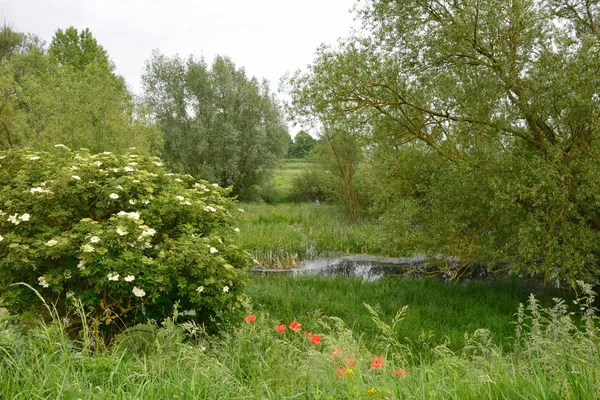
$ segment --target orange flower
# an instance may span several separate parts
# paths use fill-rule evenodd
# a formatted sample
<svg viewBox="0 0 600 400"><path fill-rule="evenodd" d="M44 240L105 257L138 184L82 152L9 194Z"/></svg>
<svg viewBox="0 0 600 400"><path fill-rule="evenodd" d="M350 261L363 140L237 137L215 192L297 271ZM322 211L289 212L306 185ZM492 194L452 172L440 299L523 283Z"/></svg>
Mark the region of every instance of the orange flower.
<svg viewBox="0 0 600 400"><path fill-rule="evenodd" d="M301 324L296 321L292 321L289 326L289 327L292 331L297 332L301 330Z"/></svg>
<svg viewBox="0 0 600 400"><path fill-rule="evenodd" d="M311 332L305 331L304 334L305 336L310 337L314 334Z"/></svg>
<svg viewBox="0 0 600 400"><path fill-rule="evenodd" d="M311 343L316 345L320 345L321 341L321 339L320 335L314 334L311 338Z"/></svg>
<svg viewBox="0 0 600 400"><path fill-rule="evenodd" d="M401 369L397 369L395 372L397 376L405 376L406 374L405 370Z"/></svg>
<svg viewBox="0 0 600 400"><path fill-rule="evenodd" d="M284 334L286 329L286 326L282 324L280 325L275 326L275 330L276 330L281 333Z"/></svg>
<svg viewBox="0 0 600 400"><path fill-rule="evenodd" d="M335 347L333 351L330 352L330 355L334 361L335 362L339 362L343 353L341 349L339 347Z"/></svg>
<svg viewBox="0 0 600 400"><path fill-rule="evenodd" d="M256 320L256 316L254 315L250 315L245 318L245 322L249 324L255 321Z"/></svg>
<svg viewBox="0 0 600 400"><path fill-rule="evenodd" d="M373 362L372 362L370 366L375 369L380 369L383 367L384 359L382 356L374 356Z"/></svg>
<svg viewBox="0 0 600 400"><path fill-rule="evenodd" d="M350 358L348 358L346 362L347 365L352 366L356 366L357 364L357 363L354 359Z"/></svg>
<svg viewBox="0 0 600 400"><path fill-rule="evenodd" d="M345 373L347 372L346 368L342 367L341 367L337 369L335 375L336 379L340 379L344 377Z"/></svg>

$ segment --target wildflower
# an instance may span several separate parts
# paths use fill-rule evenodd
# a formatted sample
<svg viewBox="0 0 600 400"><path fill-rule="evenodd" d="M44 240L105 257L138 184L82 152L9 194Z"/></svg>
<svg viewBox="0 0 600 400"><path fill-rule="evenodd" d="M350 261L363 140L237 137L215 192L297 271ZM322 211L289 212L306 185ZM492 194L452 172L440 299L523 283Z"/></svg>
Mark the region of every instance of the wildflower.
<svg viewBox="0 0 600 400"><path fill-rule="evenodd" d="M116 232L121 236L123 236L127 234L128 233L126 229L120 226L118 228L117 226Z"/></svg>
<svg viewBox="0 0 600 400"><path fill-rule="evenodd" d="M47 245L45 246L52 247L59 243L56 240L52 239L48 241L44 244Z"/></svg>
<svg viewBox="0 0 600 400"><path fill-rule="evenodd" d="M384 361L384 357L380 356L374 356L373 362L370 364L371 368L376 369L381 369L383 366Z"/></svg>
<svg viewBox="0 0 600 400"><path fill-rule="evenodd" d="M82 260L80 260L77 266L77 268L81 270L85 269L85 262Z"/></svg>
<svg viewBox="0 0 600 400"><path fill-rule="evenodd" d="M108 196L112 199L118 199L119 197L119 195L115 193L112 193Z"/></svg>
<svg viewBox="0 0 600 400"><path fill-rule="evenodd" d="M191 206L191 202L187 201L186 200L184 204L190 206Z"/></svg>
<svg viewBox="0 0 600 400"><path fill-rule="evenodd" d="M138 238L138 240L142 240L145 236L153 236L157 233L156 232L153 228L148 228L147 226L143 226L144 230L143 230Z"/></svg>
<svg viewBox="0 0 600 400"><path fill-rule="evenodd" d="M182 314L185 316L195 316L197 315L196 310L184 310Z"/></svg>
<svg viewBox="0 0 600 400"><path fill-rule="evenodd" d="M178 195L178 196L175 197L178 199L178 200L183 202L185 199L183 196Z"/></svg>
<svg viewBox="0 0 600 400"><path fill-rule="evenodd" d="M175 178L174 181L179 182L183 182L183 180L179 178Z"/></svg>
<svg viewBox="0 0 600 400"><path fill-rule="evenodd" d="M18 218L18 214L16 214L9 216L7 219L8 221L13 223L13 224L17 225L21 222L20 221Z"/></svg>
<svg viewBox="0 0 600 400"><path fill-rule="evenodd" d="M292 321L289 326L289 327L292 331L297 332L301 330L301 324L296 321Z"/></svg>
<svg viewBox="0 0 600 400"><path fill-rule="evenodd" d="M339 362L340 360L340 358L343 354L341 348L337 347L332 351L331 350L330 355L334 361L335 362Z"/></svg>
<svg viewBox="0 0 600 400"><path fill-rule="evenodd" d="M56 144L53 146L59 148L57 147L66 148L68 147L63 144Z"/></svg>
<svg viewBox="0 0 600 400"><path fill-rule="evenodd" d="M81 248L83 252L85 252L90 253L95 251L93 250L95 250L93 246L89 244L86 244L81 247Z"/></svg>
<svg viewBox="0 0 600 400"><path fill-rule="evenodd" d="M346 364L350 366L356 366L357 364L357 363L354 359L350 358L349 358L346 360Z"/></svg>
<svg viewBox="0 0 600 400"><path fill-rule="evenodd" d="M203 208L205 209L204 210L208 212L215 212L217 211L216 208L215 208L211 206L207 206Z"/></svg>
<svg viewBox="0 0 600 400"><path fill-rule="evenodd" d="M132 166L136 166L139 164L136 162L131 162L129 163L128 164L128 165Z"/></svg>
<svg viewBox="0 0 600 400"><path fill-rule="evenodd" d="M406 375L406 374L405 370L398 368L400 369L396 369L395 373L397 376L401 376L401 377Z"/></svg>
<svg viewBox="0 0 600 400"><path fill-rule="evenodd" d="M286 329L286 326L282 324L280 325L275 326L275 330L281 333L282 334L284 334Z"/></svg>
<svg viewBox="0 0 600 400"><path fill-rule="evenodd" d="M68 291L66 294L66 298L70 298L74 296L76 294L72 291Z"/></svg>
<svg viewBox="0 0 600 400"><path fill-rule="evenodd" d="M146 293L144 290L137 287L135 287L132 289L132 293L137 297L143 297L147 294Z"/></svg>
<svg viewBox="0 0 600 400"><path fill-rule="evenodd" d="M236 227L237 228L232 229L235 231L233 232L240 233L240 229Z"/></svg>
<svg viewBox="0 0 600 400"><path fill-rule="evenodd" d="M135 276L131 275L127 275L129 276L124 277L124 281L129 282L131 282L135 280Z"/></svg>
<svg viewBox="0 0 600 400"><path fill-rule="evenodd" d="M125 166L124 169L125 172L133 172L134 170L134 169L128 166Z"/></svg>
<svg viewBox="0 0 600 400"><path fill-rule="evenodd" d="M195 290L199 293L200 293L204 291L204 286L200 286Z"/></svg>
<svg viewBox="0 0 600 400"><path fill-rule="evenodd" d="M163 164L160 162L153 162L157 167L161 167Z"/></svg>
<svg viewBox="0 0 600 400"><path fill-rule="evenodd" d="M69 168L71 171L75 171L79 169L77 166L72 166Z"/></svg>
<svg viewBox="0 0 600 400"><path fill-rule="evenodd" d="M367 390L367 393L372 394L377 394L377 390L375 388L371 388Z"/></svg>
<svg viewBox="0 0 600 400"><path fill-rule="evenodd" d="M27 213L24 214L19 217L22 221L29 221L30 217L31 216Z"/></svg>
<svg viewBox="0 0 600 400"><path fill-rule="evenodd" d="M321 341L321 336L316 334L315 334L311 336L311 343L316 345L320 345Z"/></svg>
<svg viewBox="0 0 600 400"><path fill-rule="evenodd" d="M31 157L30 158L31 161L35 161L41 158L38 156L33 156Z"/></svg>
<svg viewBox="0 0 600 400"><path fill-rule="evenodd" d="M255 321L256 320L256 316L254 315L250 315L245 318L245 322L249 324Z"/></svg>
<svg viewBox="0 0 600 400"><path fill-rule="evenodd" d="M98 236L94 236L90 238L90 242L92 243L96 243L100 242L100 238Z"/></svg>
<svg viewBox="0 0 600 400"><path fill-rule="evenodd" d="M340 379L343 378L347 371L346 368L342 367L338 367L335 374L336 379Z"/></svg>
<svg viewBox="0 0 600 400"><path fill-rule="evenodd" d="M218 250L214 247L210 247L209 252L212 254L218 253Z"/></svg>
<svg viewBox="0 0 600 400"><path fill-rule="evenodd" d="M120 276L119 275L118 273L114 272L115 273L110 273L107 275L107 279L110 281L118 281Z"/></svg>
<svg viewBox="0 0 600 400"><path fill-rule="evenodd" d="M44 276L40 276L38 279L39 285L40 285L44 288L48 288L49 286L49 285Z"/></svg>
<svg viewBox="0 0 600 400"><path fill-rule="evenodd" d="M94 164L99 167L102 166L103 163L100 161L95 161Z"/></svg>
<svg viewBox="0 0 600 400"><path fill-rule="evenodd" d="M31 188L30 191L32 194L35 193L43 193L47 191L41 187L34 187L36 188Z"/></svg>
<svg viewBox="0 0 600 400"><path fill-rule="evenodd" d="M229 292L230 289L229 286L224 286L223 288L223 292L225 293Z"/></svg>
<svg viewBox="0 0 600 400"><path fill-rule="evenodd" d="M351 376L355 374L354 373L353 369L350 368L346 370L345 373L346 374Z"/></svg>
<svg viewBox="0 0 600 400"><path fill-rule="evenodd" d="M4 240L4 238L1 234L0 237L0 242Z"/></svg>
<svg viewBox="0 0 600 400"><path fill-rule="evenodd" d="M129 204L134 205L138 202L137 201L133 199L130 199L129 202Z"/></svg>

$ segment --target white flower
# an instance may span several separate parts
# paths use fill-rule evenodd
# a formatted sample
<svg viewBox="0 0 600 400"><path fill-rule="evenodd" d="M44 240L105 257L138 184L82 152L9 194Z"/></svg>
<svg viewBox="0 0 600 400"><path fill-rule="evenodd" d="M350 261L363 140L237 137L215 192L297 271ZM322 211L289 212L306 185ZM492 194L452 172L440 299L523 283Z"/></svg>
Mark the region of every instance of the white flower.
<svg viewBox="0 0 600 400"><path fill-rule="evenodd" d="M82 251L85 252L89 253L94 252L95 248L91 245L90 244L86 244L82 246L81 247Z"/></svg>
<svg viewBox="0 0 600 400"><path fill-rule="evenodd" d="M66 294L66 298L71 298L76 294L72 291L68 291Z"/></svg>
<svg viewBox="0 0 600 400"><path fill-rule="evenodd" d="M128 165L132 166L136 166L139 164L136 162L131 162L129 163L128 164Z"/></svg>
<svg viewBox="0 0 600 400"><path fill-rule="evenodd" d="M72 179L77 180L81 180L81 179L78 175L74 175L73 174Z"/></svg>
<svg viewBox="0 0 600 400"><path fill-rule="evenodd" d="M185 316L195 316L197 315L196 310L184 310L182 314Z"/></svg>
<svg viewBox="0 0 600 400"><path fill-rule="evenodd" d="M85 269L85 262L82 260L80 260L77 266L77 268L81 270Z"/></svg>
<svg viewBox="0 0 600 400"><path fill-rule="evenodd" d="M223 288L223 292L227 293L230 289L229 286L224 286Z"/></svg>
<svg viewBox="0 0 600 400"><path fill-rule="evenodd" d="M171 176L174 174L172 173L165 173L165 176Z"/></svg>
<svg viewBox="0 0 600 400"><path fill-rule="evenodd" d="M40 276L38 279L39 285L40 285L45 288L48 288L49 286L49 285L44 276Z"/></svg>
<svg viewBox="0 0 600 400"><path fill-rule="evenodd" d="M124 281L129 282L131 282L135 280L135 276L131 275L129 275L124 278Z"/></svg>
<svg viewBox="0 0 600 400"><path fill-rule="evenodd" d="M46 186L46 182L44 181L45 182L41 182L40 185L41 187L45 187Z"/></svg>
<svg viewBox="0 0 600 400"><path fill-rule="evenodd" d="M179 178L175 178L174 181L181 182L183 182L183 180Z"/></svg>
<svg viewBox="0 0 600 400"><path fill-rule="evenodd" d="M123 190L123 187L120 185L119 184L116 188L119 190Z"/></svg>
<svg viewBox="0 0 600 400"><path fill-rule="evenodd" d="M90 238L90 242L92 243L96 243L100 242L100 238L98 236L94 236Z"/></svg>
<svg viewBox="0 0 600 400"><path fill-rule="evenodd" d="M13 223L13 224L17 225L21 222L20 221L18 218L18 214L16 214L9 216L7 219L8 221Z"/></svg>
<svg viewBox="0 0 600 400"><path fill-rule="evenodd" d="M157 167L161 167L163 164L160 162L153 162Z"/></svg>
<svg viewBox="0 0 600 400"><path fill-rule="evenodd" d="M210 247L209 251L211 254L218 253L218 250L214 247Z"/></svg>
<svg viewBox="0 0 600 400"><path fill-rule="evenodd" d="M134 287L132 290L133 294L137 297L143 297L147 294L146 293L144 290L137 287Z"/></svg>
<svg viewBox="0 0 600 400"><path fill-rule="evenodd" d="M210 212L215 212L217 211L216 208L215 208L211 206L205 206L204 209L205 211Z"/></svg>
<svg viewBox="0 0 600 400"><path fill-rule="evenodd" d="M59 148L57 147L66 148L68 147L63 144L56 144L53 146Z"/></svg>
<svg viewBox="0 0 600 400"><path fill-rule="evenodd" d="M101 154L108 155L112 154L112 153L108 151L105 151Z"/></svg>
<svg viewBox="0 0 600 400"><path fill-rule="evenodd" d="M69 169L73 171L75 171L79 169L77 166L71 166Z"/></svg>
<svg viewBox="0 0 600 400"><path fill-rule="evenodd" d="M134 205L138 202L137 201L133 199L130 199L129 202L129 204Z"/></svg>
<svg viewBox="0 0 600 400"><path fill-rule="evenodd" d="M110 281L118 281L120 276L119 275L118 273L114 272L115 273L110 273L107 275L107 279Z"/></svg>
<svg viewBox="0 0 600 400"><path fill-rule="evenodd" d="M22 221L29 221L30 217L31 216L27 213L24 214L19 217Z"/></svg>
<svg viewBox="0 0 600 400"><path fill-rule="evenodd" d="M1 243L4 239L4 238L1 234L0 236L0 241Z"/></svg>
<svg viewBox="0 0 600 400"><path fill-rule="evenodd" d="M201 349L201 351L204 351L202 352L206 351L206 347L204 346L202 346Z"/></svg>
<svg viewBox="0 0 600 400"><path fill-rule="evenodd" d="M31 189L30 188L30 192L33 194L34 193L43 193L47 191L41 187L36 187Z"/></svg>
<svg viewBox="0 0 600 400"><path fill-rule="evenodd" d="M237 210L242 213L244 213L244 210L240 208L237 209Z"/></svg>
<svg viewBox="0 0 600 400"><path fill-rule="evenodd" d="M119 197L119 195L115 193L112 193L108 196L112 199L118 199Z"/></svg>
<svg viewBox="0 0 600 400"><path fill-rule="evenodd" d="M121 236L123 236L127 234L128 233L126 229L120 226L118 228L117 226L116 232Z"/></svg>
<svg viewBox="0 0 600 400"><path fill-rule="evenodd" d="M55 240L53 239L48 241L44 244L47 245L45 246L52 247L59 243Z"/></svg>
<svg viewBox="0 0 600 400"><path fill-rule="evenodd" d="M65 280L66 279L70 279L72 276L71 271L68 269L66 269L64 273Z"/></svg>
<svg viewBox="0 0 600 400"><path fill-rule="evenodd" d="M137 158L138 156L139 155L131 154L133 155L129 155L129 158Z"/></svg>
<svg viewBox="0 0 600 400"><path fill-rule="evenodd" d="M199 293L202 293L204 290L204 286L200 286L195 290Z"/></svg>
<svg viewBox="0 0 600 400"><path fill-rule="evenodd" d="M125 172L133 172L134 170L134 169L128 166L125 166L124 169Z"/></svg>
<svg viewBox="0 0 600 400"><path fill-rule="evenodd" d="M139 220L140 216L139 213L135 212L132 212L128 213L124 211L119 211L121 212L117 213L118 216L122 216L135 220Z"/></svg>
<svg viewBox="0 0 600 400"><path fill-rule="evenodd" d="M33 156L29 158L31 159L29 160L35 161L41 158L38 156Z"/></svg>
<svg viewBox="0 0 600 400"><path fill-rule="evenodd" d="M141 202L145 205L148 205L150 201L147 199L145 199Z"/></svg>
<svg viewBox="0 0 600 400"><path fill-rule="evenodd" d="M233 232L240 233L240 229L236 227L237 228L232 229L235 231Z"/></svg>
<svg viewBox="0 0 600 400"><path fill-rule="evenodd" d="M183 202L185 199L183 196L176 196L177 199Z"/></svg>
<svg viewBox="0 0 600 400"><path fill-rule="evenodd" d="M117 168L113 168L112 171L116 173L120 172L119 171L119 169Z"/></svg>
<svg viewBox="0 0 600 400"><path fill-rule="evenodd" d="M95 161L94 164L99 167L102 166L103 163L100 161Z"/></svg>
<svg viewBox="0 0 600 400"><path fill-rule="evenodd" d="M145 236L154 236L156 232L153 228L149 228L144 226L144 228L148 228L142 231L137 240L139 241L143 240Z"/></svg>
<svg viewBox="0 0 600 400"><path fill-rule="evenodd" d="M189 201L185 201L184 204L187 205L191 206L191 203Z"/></svg>
<svg viewBox="0 0 600 400"><path fill-rule="evenodd" d="M216 183L213 183L212 186L214 187L218 187L220 186Z"/></svg>

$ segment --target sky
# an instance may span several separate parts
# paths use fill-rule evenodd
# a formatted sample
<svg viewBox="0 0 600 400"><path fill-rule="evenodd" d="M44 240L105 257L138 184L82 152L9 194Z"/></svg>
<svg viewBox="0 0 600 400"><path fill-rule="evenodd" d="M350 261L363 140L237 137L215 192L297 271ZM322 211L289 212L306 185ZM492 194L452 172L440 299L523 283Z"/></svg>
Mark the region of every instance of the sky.
<svg viewBox="0 0 600 400"><path fill-rule="evenodd" d="M79 29L89 28L96 39L107 51L117 68L117 73L123 76L134 93L141 93L141 76L144 64L153 49L159 49L164 55L203 56L209 63L217 55L228 55L238 67L244 67L248 75L268 79L272 92L277 92L280 78L286 73L305 68L314 58L315 51L321 43L334 44L338 38L347 36L356 24L350 11L357 0L305 0L301 1L279 0L195 0L0 0L0 17L16 31L34 33L49 43L56 29L73 26ZM286 100L285 94L279 94L280 99Z"/></svg>

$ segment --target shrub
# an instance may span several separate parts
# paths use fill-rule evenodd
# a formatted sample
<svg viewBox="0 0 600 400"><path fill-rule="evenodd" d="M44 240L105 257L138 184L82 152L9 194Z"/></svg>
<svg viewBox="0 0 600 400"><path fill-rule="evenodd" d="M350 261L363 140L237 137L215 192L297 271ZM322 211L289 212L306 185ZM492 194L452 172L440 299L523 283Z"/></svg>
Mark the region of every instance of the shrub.
<svg viewBox="0 0 600 400"><path fill-rule="evenodd" d="M307 170L293 179L290 197L294 202L312 202L317 200L321 202L332 203L336 201L336 185L335 178L330 174L324 171L312 170Z"/></svg>
<svg viewBox="0 0 600 400"><path fill-rule="evenodd" d="M234 238L238 231L232 224L236 207L227 190L205 181L196 181L191 176L166 173L160 159L133 154L117 155L109 153L93 154L83 150L76 154L64 146L58 145L52 152L35 152L25 149L0 152L0 184L3 188L0 194L0 297L12 313L39 312L41 304L32 290L14 283L24 282L36 288L44 298L51 300L63 317L68 317L71 297L79 297L88 311L105 325L123 327L150 319L162 319L172 311L173 304L177 301L187 318L205 323L209 329L239 311L239 298L251 256L236 245Z"/></svg>

